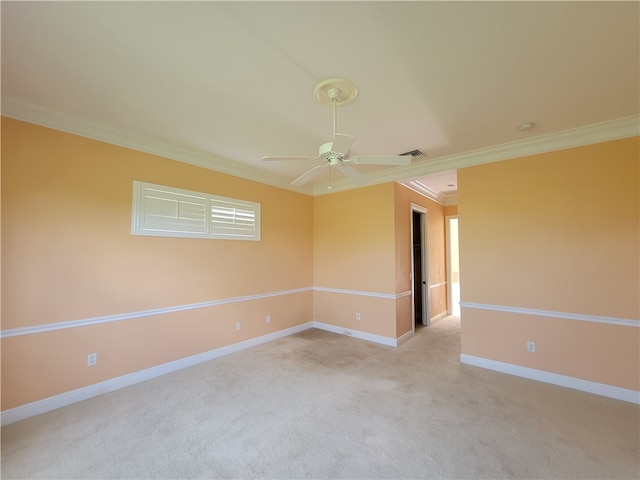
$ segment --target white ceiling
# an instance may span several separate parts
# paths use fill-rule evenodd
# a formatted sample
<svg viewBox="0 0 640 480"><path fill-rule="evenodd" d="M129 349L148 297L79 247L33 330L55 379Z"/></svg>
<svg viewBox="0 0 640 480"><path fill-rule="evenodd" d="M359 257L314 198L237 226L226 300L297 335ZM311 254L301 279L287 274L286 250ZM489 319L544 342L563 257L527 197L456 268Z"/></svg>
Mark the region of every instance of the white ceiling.
<svg viewBox="0 0 640 480"><path fill-rule="evenodd" d="M639 2L42 2L1 2L2 26L2 113L153 152L216 169L284 186L315 164L307 162L261 162L263 155L315 155L319 145L332 139L332 109L318 102L313 95L314 84L328 77L346 77L360 89L356 101L338 109L338 131L357 137L351 152L363 154L398 154L418 148L426 153L409 167L358 167L372 182L416 179L435 192L454 192L456 166L500 158L500 153L536 150L536 138L553 143L559 132L576 131L604 122L636 131L639 108ZM326 190L327 179L323 176L296 190L318 195ZM534 122L534 128L522 132L516 127L525 122ZM351 188L335 174L336 187Z"/></svg>

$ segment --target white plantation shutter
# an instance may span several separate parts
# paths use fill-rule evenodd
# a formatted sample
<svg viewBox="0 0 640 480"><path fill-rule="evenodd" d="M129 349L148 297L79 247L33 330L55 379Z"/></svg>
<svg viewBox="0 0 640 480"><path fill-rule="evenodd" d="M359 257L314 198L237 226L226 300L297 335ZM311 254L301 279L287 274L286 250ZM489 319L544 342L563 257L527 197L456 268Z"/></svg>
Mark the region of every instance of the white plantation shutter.
<svg viewBox="0 0 640 480"><path fill-rule="evenodd" d="M253 204L242 203L229 199L224 199L219 197L210 199L210 235L220 237L218 238L241 237L253 239L256 235L257 229L257 214L259 211L259 204Z"/></svg>
<svg viewBox="0 0 640 480"><path fill-rule="evenodd" d="M260 204L251 202L135 181L134 182L132 221L132 234L137 235L251 240L260 240Z"/></svg>
<svg viewBox="0 0 640 480"><path fill-rule="evenodd" d="M142 207L141 230L171 233L198 234L202 235L206 233L205 223L206 201L205 197L172 192L151 187L143 187L142 196Z"/></svg>

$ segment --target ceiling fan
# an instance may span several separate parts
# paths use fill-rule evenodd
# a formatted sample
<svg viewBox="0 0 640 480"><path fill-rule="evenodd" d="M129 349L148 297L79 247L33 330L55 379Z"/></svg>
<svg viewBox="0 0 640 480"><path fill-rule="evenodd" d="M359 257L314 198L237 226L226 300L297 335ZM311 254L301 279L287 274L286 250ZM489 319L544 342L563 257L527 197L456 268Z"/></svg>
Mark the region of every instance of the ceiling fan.
<svg viewBox="0 0 640 480"><path fill-rule="evenodd" d="M264 156L262 161L313 160L322 160L323 163L312 168L291 182L294 185L302 185L320 174L326 168L329 172L329 180L332 166L336 166L341 173L358 185L362 185L368 182L367 178L362 175L353 165L361 164L406 166L411 164L411 155L396 156L380 155L351 155L350 149L355 137L348 135L337 133L337 106L347 104L354 100L357 95L357 90L354 84L348 80L340 78L330 78L317 84L313 91L317 99L324 104L331 104L333 108L333 141L322 144L319 148L318 156L314 157L308 156Z"/></svg>

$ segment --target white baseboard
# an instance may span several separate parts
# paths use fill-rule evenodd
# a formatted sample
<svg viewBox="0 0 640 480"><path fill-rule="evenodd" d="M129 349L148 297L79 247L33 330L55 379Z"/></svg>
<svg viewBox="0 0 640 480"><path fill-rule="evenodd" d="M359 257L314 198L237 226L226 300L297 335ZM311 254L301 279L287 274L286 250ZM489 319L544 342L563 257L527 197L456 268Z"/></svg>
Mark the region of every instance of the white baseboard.
<svg viewBox="0 0 640 480"><path fill-rule="evenodd" d="M603 396L637 404L640 404L640 392L623 388L553 373L483 358L461 353L460 358L461 363L509 374L533 380L539 381Z"/></svg>
<svg viewBox="0 0 640 480"><path fill-rule="evenodd" d="M2 412L0 418L0 424L3 426L85 400L167 374L255 346L272 341L309 329L313 327L312 322L302 324L265 335L184 358L91 385L16 407Z"/></svg>
<svg viewBox="0 0 640 480"><path fill-rule="evenodd" d="M350 336L372 342L382 344L388 346L397 347L398 343L396 339L351 329L316 321L312 321L312 327L331 332Z"/></svg>
<svg viewBox="0 0 640 480"><path fill-rule="evenodd" d="M0 424L3 426L126 387L233 353L297 333L312 328L316 328L357 338L388 346L397 347L412 337L412 331L407 332L397 339L377 335L315 321L306 323L234 344L153 367L67 392L3 411L0 417ZM640 404L640 392L515 365L465 354L460 354L461 363L488 369L587 392L633 403Z"/></svg>
<svg viewBox="0 0 640 480"><path fill-rule="evenodd" d="M404 334L399 337L396 342L396 346L400 346L414 336L414 332L415 331L411 330Z"/></svg>

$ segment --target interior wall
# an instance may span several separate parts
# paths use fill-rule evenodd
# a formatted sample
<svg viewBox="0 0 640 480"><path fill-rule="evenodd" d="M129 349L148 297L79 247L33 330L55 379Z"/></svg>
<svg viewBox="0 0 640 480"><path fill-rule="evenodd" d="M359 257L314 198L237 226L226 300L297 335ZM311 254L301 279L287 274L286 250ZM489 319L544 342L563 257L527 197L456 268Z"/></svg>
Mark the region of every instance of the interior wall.
<svg viewBox="0 0 640 480"><path fill-rule="evenodd" d="M639 243L639 150L637 137L467 168L458 171L458 190L462 316L462 350L464 354L633 390L639 390L640 374L638 361L640 357L638 320L640 316ZM536 342L536 352L527 352L527 341Z"/></svg>
<svg viewBox="0 0 640 480"><path fill-rule="evenodd" d="M444 206L397 183L388 183L314 197L314 320L349 330L355 330L394 339L412 331L411 230L411 203L428 209L429 287L432 318L446 311L446 288Z"/></svg>
<svg viewBox="0 0 640 480"><path fill-rule="evenodd" d="M444 215L445 207L438 203L398 183L394 183L395 197L395 241L396 291L399 293L412 291L411 274L412 270L411 253L412 246L411 233L411 204L419 205L427 210L428 275L429 285L428 289L431 319L446 311L446 283L445 222ZM397 336L399 337L405 333L412 330L412 297L398 298L399 306L398 312L403 312L397 320ZM408 302L409 309L402 305Z"/></svg>
<svg viewBox="0 0 640 480"><path fill-rule="evenodd" d="M2 404L3 410L150 367L311 321L313 302L313 201L312 197L23 122L2 117ZM131 236L132 180L143 181L252 201L261 203L262 228L260 242ZM97 352L98 364L87 368L87 354ZM241 330L236 329L236 321L242 321Z"/></svg>
<svg viewBox="0 0 640 480"><path fill-rule="evenodd" d="M395 280L393 183L387 183L314 197L314 257L313 268L315 293L314 304L314 320L320 322L347 329L351 329L395 339ZM356 319L356 313L360 313L360 320Z"/></svg>
<svg viewBox="0 0 640 480"><path fill-rule="evenodd" d="M458 214L458 206L456 205L445 205L444 208L444 215L447 216L454 216Z"/></svg>

